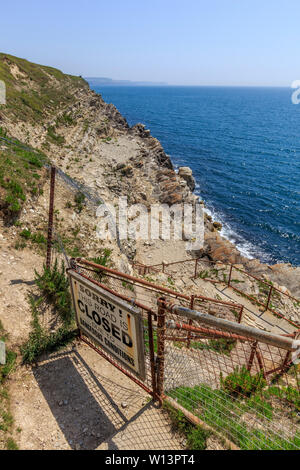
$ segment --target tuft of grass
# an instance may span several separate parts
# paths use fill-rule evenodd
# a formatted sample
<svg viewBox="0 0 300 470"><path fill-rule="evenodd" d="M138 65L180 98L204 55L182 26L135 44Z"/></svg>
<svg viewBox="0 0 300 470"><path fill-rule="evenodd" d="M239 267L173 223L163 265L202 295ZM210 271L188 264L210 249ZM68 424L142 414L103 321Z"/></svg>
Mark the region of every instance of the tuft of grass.
<svg viewBox="0 0 300 470"><path fill-rule="evenodd" d="M74 201L76 206L77 213L78 211L79 213L83 210L85 198L85 195L81 192L77 192L74 197Z"/></svg>
<svg viewBox="0 0 300 470"><path fill-rule="evenodd" d="M65 142L65 138L62 136L55 133L55 129L56 130L54 126L49 126L47 130L47 136L50 140L51 141L57 145L63 145Z"/></svg>
<svg viewBox="0 0 300 470"><path fill-rule="evenodd" d="M43 354L55 351L63 347L75 338L78 334L77 330L72 329L71 326L64 325L60 327L54 332L47 332L41 325L39 319L39 307L43 298L41 297L37 300L30 296L29 300L32 312L32 330L30 333L28 341L21 346L21 350L23 363L31 363L35 361Z"/></svg>
<svg viewBox="0 0 300 470"><path fill-rule="evenodd" d="M91 261L102 266L109 267L111 264L111 258L112 250L110 249L104 248L103 250L102 248L100 255L89 259ZM96 272L99 279L102 280L105 275L101 269L99 268L95 268L95 272Z"/></svg>
<svg viewBox="0 0 300 470"><path fill-rule="evenodd" d="M173 429L178 432L185 437L188 449L193 450L205 450L207 447L207 438L212 434L199 426L195 426L189 422L183 413L179 410L174 409L170 404L164 402L164 408L168 413Z"/></svg>
<svg viewBox="0 0 300 470"><path fill-rule="evenodd" d="M253 375L247 370L245 366L240 367L236 367L236 369L224 379L221 373L221 384L222 388L230 394L234 396L245 396L249 397L253 392L257 392L262 390L267 384L267 383L263 376L262 372L257 374Z"/></svg>
<svg viewBox="0 0 300 470"><path fill-rule="evenodd" d="M206 342L208 343L202 342L191 342L190 347L194 349L207 350L212 350L222 354L229 356L236 344L236 340L232 339L221 338L219 339L210 339Z"/></svg>
<svg viewBox="0 0 300 470"><path fill-rule="evenodd" d="M0 384L4 382L4 381L13 370L15 366L17 355L14 351L8 350L6 352L6 364L0 366Z"/></svg>
<svg viewBox="0 0 300 470"><path fill-rule="evenodd" d="M7 439L6 446L7 450L19 450L19 448L17 444L16 443L13 438L12 439L11 437Z"/></svg>
<svg viewBox="0 0 300 470"><path fill-rule="evenodd" d="M14 351L7 349L6 352L6 363L0 366L0 448L4 447L12 450L17 447L12 438L11 435L13 428L13 424L14 420L10 410L10 398L9 394L8 389L5 384L5 382L9 375L14 369L16 361L17 355ZM6 341L8 337L1 322L0 323L0 341Z"/></svg>
<svg viewBox="0 0 300 470"><path fill-rule="evenodd" d="M202 420L224 436L228 438L243 450L299 450L300 446L300 435L296 434L287 440L283 435L276 434L269 428L267 424L264 430L256 429L254 423L253 427L249 427L243 417L244 413L259 411L260 415L259 421L265 417L271 420L271 409L268 404L255 398L248 399L243 397L239 400L228 394L225 390L213 389L207 385L201 385L193 387L178 387L168 392L168 395L177 400L177 402L189 411L196 415L200 416Z"/></svg>
<svg viewBox="0 0 300 470"><path fill-rule="evenodd" d="M54 264L48 269L45 265L41 274L36 272L36 284L40 290L41 296L37 298L30 296L29 301L32 313L32 329L30 333L28 341L22 345L21 350L23 359L23 363L31 363L39 358L41 354L54 351L64 346L75 338L79 334L75 328L75 317L71 301L71 296L69 286L69 281L65 273L64 263L62 262L60 268L56 259ZM58 318L61 326L55 331L50 332L41 326L40 321L40 308L45 299L54 307L54 311Z"/></svg>
<svg viewBox="0 0 300 470"><path fill-rule="evenodd" d="M69 280L65 273L65 267L64 262L61 263L61 267L59 269L57 258L53 265L48 269L44 264L43 268L43 272L40 274L35 270L36 277L35 281L43 296L54 305L55 309L63 323L66 326L70 325L74 319L74 312L72 306L70 289L69 288Z"/></svg>

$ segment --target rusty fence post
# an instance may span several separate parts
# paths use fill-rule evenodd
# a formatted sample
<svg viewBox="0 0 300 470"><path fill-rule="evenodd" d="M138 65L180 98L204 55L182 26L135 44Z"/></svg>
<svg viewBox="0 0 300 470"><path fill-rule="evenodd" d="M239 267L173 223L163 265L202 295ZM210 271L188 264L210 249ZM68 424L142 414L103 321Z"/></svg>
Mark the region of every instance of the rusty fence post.
<svg viewBox="0 0 300 470"><path fill-rule="evenodd" d="M195 295L191 295L190 308L192 311L194 308L194 303ZM191 333L189 330L188 335L187 346L188 350L190 348L191 338ZM193 320L191 319L189 319L189 323L187 323L191 326L192 326Z"/></svg>
<svg viewBox="0 0 300 470"><path fill-rule="evenodd" d="M195 262L195 266L194 279L196 279L197 275L198 260L198 258L196 258Z"/></svg>
<svg viewBox="0 0 300 470"><path fill-rule="evenodd" d="M247 369L250 373L253 364L254 358L257 348L258 342L256 341L252 344L250 356L247 365Z"/></svg>
<svg viewBox="0 0 300 470"><path fill-rule="evenodd" d="M242 305L240 309L239 317L238 322L239 323L241 323L242 318L243 314L244 306Z"/></svg>
<svg viewBox="0 0 300 470"><path fill-rule="evenodd" d="M229 276L228 281L228 287L230 287L230 285L232 274L233 265L231 263L230 268Z"/></svg>
<svg viewBox="0 0 300 470"><path fill-rule="evenodd" d="M50 190L49 208L48 227L47 249L46 266L48 269L50 268L51 260L52 238L53 234L53 218L54 204L55 182L56 169L52 165L51 169Z"/></svg>
<svg viewBox="0 0 300 470"><path fill-rule="evenodd" d="M165 306L165 298L158 298L158 305L157 328L157 382L156 386L157 392L157 397L162 405L162 400L164 388L164 376L165 354L165 317L166 313Z"/></svg>
<svg viewBox="0 0 300 470"><path fill-rule="evenodd" d="M266 310L268 310L270 302L273 289L273 286L271 286L269 292L268 298L266 306Z"/></svg>
<svg viewBox="0 0 300 470"><path fill-rule="evenodd" d="M152 316L150 312L147 312L148 326L148 330L149 350L150 355L151 373L152 385L153 397L155 398L157 394L156 376L155 371L155 361L154 346L153 327L152 320Z"/></svg>

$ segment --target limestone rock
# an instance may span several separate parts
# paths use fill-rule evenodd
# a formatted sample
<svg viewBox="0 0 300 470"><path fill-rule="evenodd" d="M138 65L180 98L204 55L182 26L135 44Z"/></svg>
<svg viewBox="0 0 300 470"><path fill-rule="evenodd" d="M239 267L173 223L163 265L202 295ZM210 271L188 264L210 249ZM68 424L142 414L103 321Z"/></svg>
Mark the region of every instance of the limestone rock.
<svg viewBox="0 0 300 470"><path fill-rule="evenodd" d="M184 180L187 184L191 191L193 191L195 188L195 180L192 174L192 172L191 168L187 167L180 167L178 171L178 176Z"/></svg>

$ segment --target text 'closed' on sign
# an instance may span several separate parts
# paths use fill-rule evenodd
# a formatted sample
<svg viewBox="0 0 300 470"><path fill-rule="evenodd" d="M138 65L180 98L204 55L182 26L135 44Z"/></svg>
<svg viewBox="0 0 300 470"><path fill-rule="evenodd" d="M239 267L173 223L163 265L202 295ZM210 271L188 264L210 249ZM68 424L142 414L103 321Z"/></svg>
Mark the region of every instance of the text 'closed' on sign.
<svg viewBox="0 0 300 470"><path fill-rule="evenodd" d="M131 305L86 279L76 272L71 270L69 273L75 312L78 326L81 331L107 352L142 379L145 379L145 370L144 347L143 324L142 316L139 310Z"/></svg>

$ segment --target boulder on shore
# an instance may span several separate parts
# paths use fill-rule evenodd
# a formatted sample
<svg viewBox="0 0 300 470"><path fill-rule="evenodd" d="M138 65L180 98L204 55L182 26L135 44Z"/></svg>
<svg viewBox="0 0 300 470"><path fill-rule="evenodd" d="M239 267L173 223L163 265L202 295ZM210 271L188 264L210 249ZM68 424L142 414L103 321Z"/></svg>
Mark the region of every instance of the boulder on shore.
<svg viewBox="0 0 300 470"><path fill-rule="evenodd" d="M192 169L188 167L179 167L178 174L179 177L186 181L187 184L191 191L193 191L195 188L195 180L192 174Z"/></svg>

